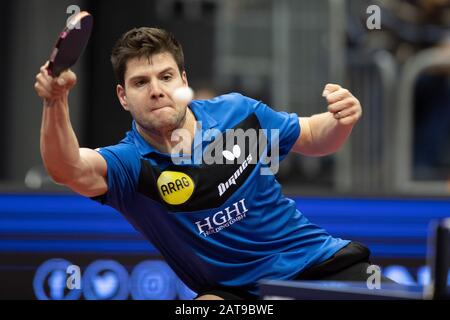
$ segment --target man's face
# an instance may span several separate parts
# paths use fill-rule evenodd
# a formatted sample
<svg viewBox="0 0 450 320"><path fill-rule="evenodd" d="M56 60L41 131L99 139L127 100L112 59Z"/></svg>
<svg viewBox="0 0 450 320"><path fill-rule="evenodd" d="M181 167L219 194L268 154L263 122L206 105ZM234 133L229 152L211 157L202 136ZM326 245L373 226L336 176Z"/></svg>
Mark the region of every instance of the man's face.
<svg viewBox="0 0 450 320"><path fill-rule="evenodd" d="M124 77L124 87L117 85L117 94L124 109L128 110L139 126L147 131L156 131L160 132L177 129L183 124L186 114L187 105L177 105L174 101L172 97L174 90L182 86L187 86L188 84L185 72L180 75L177 65L173 57L170 53L165 52L153 55L149 58L146 57L134 58L127 61L126 70Z"/></svg>

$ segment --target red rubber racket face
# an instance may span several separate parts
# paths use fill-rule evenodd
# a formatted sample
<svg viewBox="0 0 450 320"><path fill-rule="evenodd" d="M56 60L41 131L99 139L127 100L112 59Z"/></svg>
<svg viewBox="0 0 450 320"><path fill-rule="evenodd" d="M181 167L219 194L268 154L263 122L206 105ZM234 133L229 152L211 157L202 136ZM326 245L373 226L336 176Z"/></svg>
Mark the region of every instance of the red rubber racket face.
<svg viewBox="0 0 450 320"><path fill-rule="evenodd" d="M82 11L69 20L67 25L60 34L50 56L48 69L49 75L56 77L62 72L73 66L81 55L90 37L93 23L93 18L87 11Z"/></svg>

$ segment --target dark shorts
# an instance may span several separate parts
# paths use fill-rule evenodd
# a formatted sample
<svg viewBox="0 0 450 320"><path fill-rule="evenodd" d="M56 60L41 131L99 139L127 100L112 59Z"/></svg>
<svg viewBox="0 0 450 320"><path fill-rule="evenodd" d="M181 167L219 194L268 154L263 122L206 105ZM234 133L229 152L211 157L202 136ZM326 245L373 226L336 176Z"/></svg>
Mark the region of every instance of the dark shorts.
<svg viewBox="0 0 450 320"><path fill-rule="evenodd" d="M370 264L370 250L365 246L357 242L351 242L346 246L338 251L329 259L304 271L294 278L296 280L332 280L336 275L353 266L367 263ZM368 277L364 270L364 274L359 273L354 275L349 274L350 278L344 277L344 279L338 279L344 281L362 281L361 277Z"/></svg>
<svg viewBox="0 0 450 320"><path fill-rule="evenodd" d="M366 281L370 274L367 273L367 268L371 265L370 258L370 250L363 245L357 242L352 242L337 252L329 259L317 265L313 266L296 276L293 280L317 280L350 281ZM227 300L254 300L259 298L249 294L241 288L213 288L200 292L198 296L209 294L215 295ZM385 283L394 283L391 279L382 276L381 281Z"/></svg>

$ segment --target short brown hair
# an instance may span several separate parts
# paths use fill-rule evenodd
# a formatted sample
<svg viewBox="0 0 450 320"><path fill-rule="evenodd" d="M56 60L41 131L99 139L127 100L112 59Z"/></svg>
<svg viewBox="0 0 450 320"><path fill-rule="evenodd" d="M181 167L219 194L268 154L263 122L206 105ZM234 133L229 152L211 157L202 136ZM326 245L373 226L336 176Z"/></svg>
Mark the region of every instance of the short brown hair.
<svg viewBox="0 0 450 320"><path fill-rule="evenodd" d="M165 52L167 52L171 54L177 64L180 74L184 71L184 57L181 45L171 33L165 30L157 28L141 27L139 28L134 28L123 34L112 49L111 60L114 72L118 81L122 85L124 85L124 78L126 70L126 64L129 59L144 57L150 58L153 55Z"/></svg>

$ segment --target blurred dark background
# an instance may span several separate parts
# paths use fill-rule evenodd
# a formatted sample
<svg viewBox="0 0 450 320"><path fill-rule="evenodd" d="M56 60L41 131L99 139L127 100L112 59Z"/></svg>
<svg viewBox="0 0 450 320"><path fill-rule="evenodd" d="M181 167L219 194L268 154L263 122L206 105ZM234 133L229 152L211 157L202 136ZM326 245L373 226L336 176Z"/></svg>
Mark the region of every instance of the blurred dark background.
<svg viewBox="0 0 450 320"><path fill-rule="evenodd" d="M76 292L72 298L189 298L193 296L164 265L152 265L150 274L133 271L143 261L158 262L161 258L151 245L144 241L115 211L78 196L51 181L43 168L39 148L39 138L42 103L34 92L33 85L40 66L47 60L57 35L71 14L68 8L73 5L94 15L93 34L83 55L74 68L79 82L70 95L71 120L81 146L93 148L117 143L131 127L131 117L120 106L115 93L116 83L109 59L114 42L131 27L154 26L170 30L183 45L189 83L200 99L235 91L263 101L277 110L291 112L304 116L326 111L326 104L321 95L324 85L330 82L338 83L347 88L361 101L364 113L347 144L335 155L319 158L290 155L282 163L278 176L285 192L296 200L300 211L335 235L365 242L387 273L401 283L425 283L430 279L425 266L429 221L449 216L450 172L450 1L446 0L182 0L83 0L17 0L0 2L0 151L0 279L3 284L0 298L66 298L64 267L70 263L79 264L86 276L86 285L91 291ZM130 293L118 289L146 276L145 288L130 287Z"/></svg>

